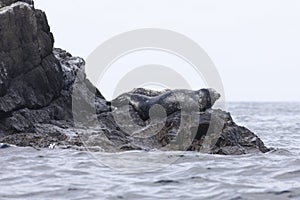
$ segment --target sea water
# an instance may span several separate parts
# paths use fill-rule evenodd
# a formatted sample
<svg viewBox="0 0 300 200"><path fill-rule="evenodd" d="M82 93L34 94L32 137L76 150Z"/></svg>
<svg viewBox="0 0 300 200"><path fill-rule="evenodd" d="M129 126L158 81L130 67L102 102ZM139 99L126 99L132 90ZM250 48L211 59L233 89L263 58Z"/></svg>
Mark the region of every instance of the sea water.
<svg viewBox="0 0 300 200"><path fill-rule="evenodd" d="M266 154L261 153L237 156L210 155L193 152L187 152L137 151L117 153L108 153L55 149L44 149L39 151L32 148L12 148L0 149L0 199L63 199L67 200L86 199L170 199L174 200L179 199L259 199L300 199L300 103L228 103L226 110L231 112L235 122L252 130L263 140L268 147L272 147L276 149Z"/></svg>

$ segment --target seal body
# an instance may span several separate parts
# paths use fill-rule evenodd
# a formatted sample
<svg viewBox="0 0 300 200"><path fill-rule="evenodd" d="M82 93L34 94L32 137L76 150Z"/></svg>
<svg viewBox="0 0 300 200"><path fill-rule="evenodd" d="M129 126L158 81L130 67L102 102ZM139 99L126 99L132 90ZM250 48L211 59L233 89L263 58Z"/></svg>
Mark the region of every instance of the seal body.
<svg viewBox="0 0 300 200"><path fill-rule="evenodd" d="M185 90L182 89L178 90L171 90L156 96L149 97L149 96L133 93L127 93L120 96L111 103L116 106L120 106L128 104L132 106L134 109L144 121L150 119L149 112L154 105L158 105L162 107L167 115L167 116L175 112L180 111L204 111L212 107L215 102L221 96L215 90L211 89L201 89L196 91L190 90Z"/></svg>

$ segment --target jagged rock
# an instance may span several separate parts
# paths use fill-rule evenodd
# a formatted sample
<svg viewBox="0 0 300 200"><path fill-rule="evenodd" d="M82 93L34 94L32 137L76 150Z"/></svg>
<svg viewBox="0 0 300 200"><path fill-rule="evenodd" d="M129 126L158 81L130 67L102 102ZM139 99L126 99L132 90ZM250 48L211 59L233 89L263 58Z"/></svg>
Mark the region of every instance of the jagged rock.
<svg viewBox="0 0 300 200"><path fill-rule="evenodd" d="M35 9L26 3L18 2L9 6L2 8L0 14L0 56L1 60L0 87L0 115L6 115L14 111L22 108L37 109L47 106L52 100L58 96L62 87L63 78L61 68L58 62L52 54L53 42L53 37L43 12Z"/></svg>
<svg viewBox="0 0 300 200"><path fill-rule="evenodd" d="M59 49L53 49L54 40L47 21L45 13L34 8L32 1L7 1L1 0L1 5L7 7L2 7L0 13L0 129L3 133L0 135L9 135L17 133L24 133L37 132L36 126L43 123L50 124L57 121L66 121L65 124L73 125L72 100L72 86L78 74L83 74L81 81L84 86L87 90L81 92L77 97L83 101L88 102L89 94L96 91L97 95L93 102L97 102L97 113L101 113L111 109L105 104L107 103L100 93L86 78L84 74L84 60ZM45 134L49 133L50 129L44 130L39 129L39 133Z"/></svg>
<svg viewBox="0 0 300 200"><path fill-rule="evenodd" d="M180 90L182 102L177 102L175 98L167 98L178 91L169 90L161 91L155 91L139 88L120 96L120 98L108 103L95 86L90 83L84 72L84 60L78 57L74 57L64 50L53 48L54 40L44 12L34 8L33 0L0 0L0 147L9 147L5 144L14 144L18 146L31 146L35 148L75 148L81 150L85 148L95 151L146 150L152 149L171 150L186 150L220 154L241 154L255 152L265 152L270 151L257 136L249 130L234 123L229 113L211 108L218 97L214 92L207 93L205 89L197 92ZM77 116L92 111L96 117L96 121L92 116L86 115L81 124L75 124L74 120ZM186 98L198 101L199 109L191 109L191 105L183 106ZM79 102L79 113L72 110L74 101ZM161 113L161 108L167 109L166 113ZM153 109L154 105L160 105L159 109ZM124 104L123 97L129 101ZM132 97L137 98L132 101Z"/></svg>

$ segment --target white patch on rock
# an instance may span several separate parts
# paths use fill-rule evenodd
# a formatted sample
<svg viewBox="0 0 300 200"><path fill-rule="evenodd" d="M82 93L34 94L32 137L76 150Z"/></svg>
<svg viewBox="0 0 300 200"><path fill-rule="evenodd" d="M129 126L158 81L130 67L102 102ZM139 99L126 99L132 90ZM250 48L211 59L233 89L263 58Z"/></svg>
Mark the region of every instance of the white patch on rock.
<svg viewBox="0 0 300 200"><path fill-rule="evenodd" d="M85 72L84 74L85 66L85 62L82 58L78 57L73 57L72 55L65 51L60 49L54 49L53 53L60 63L62 67L63 75L64 73L65 86L70 86L68 85L72 84L75 80L76 77L78 81L82 81L85 80Z"/></svg>
<svg viewBox="0 0 300 200"><path fill-rule="evenodd" d="M32 8L32 6L27 3L23 2L17 2L15 3L14 3L8 6L2 7L4 8L0 8L0 15L9 12L13 13L13 9L16 7L19 7L23 9L26 8L31 10Z"/></svg>
<svg viewBox="0 0 300 200"><path fill-rule="evenodd" d="M49 145L49 149L53 149L57 146L55 145L57 144L53 143Z"/></svg>

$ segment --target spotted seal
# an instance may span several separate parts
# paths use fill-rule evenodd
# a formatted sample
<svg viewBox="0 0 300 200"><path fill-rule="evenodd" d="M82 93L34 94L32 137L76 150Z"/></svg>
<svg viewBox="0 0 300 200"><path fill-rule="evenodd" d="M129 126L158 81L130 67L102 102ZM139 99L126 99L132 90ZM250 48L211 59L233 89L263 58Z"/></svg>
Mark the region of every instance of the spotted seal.
<svg viewBox="0 0 300 200"><path fill-rule="evenodd" d="M183 107L187 111L195 111L195 108L202 112L212 107L216 101L220 98L220 94L213 89L209 88L210 89L201 89L196 91L190 90L181 89L173 90L166 91L166 92L156 96L152 96L152 97L144 95L133 93L126 93L121 95L112 101L112 106L116 108L121 107L125 105L131 105L134 109L144 121L148 120L150 118L149 113L150 109L155 105L159 105L159 106L163 107L167 115L167 116L175 112L182 110Z"/></svg>

